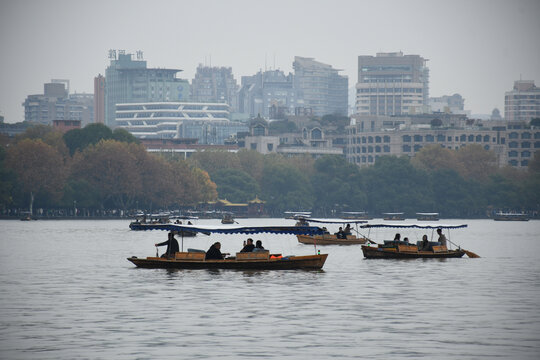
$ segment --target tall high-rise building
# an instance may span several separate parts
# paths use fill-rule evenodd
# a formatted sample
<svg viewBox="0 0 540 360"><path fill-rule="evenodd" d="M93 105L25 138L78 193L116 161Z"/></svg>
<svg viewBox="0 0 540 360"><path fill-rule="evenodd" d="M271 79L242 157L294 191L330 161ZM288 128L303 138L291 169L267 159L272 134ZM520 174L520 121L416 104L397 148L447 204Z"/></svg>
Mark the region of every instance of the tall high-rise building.
<svg viewBox="0 0 540 360"><path fill-rule="evenodd" d="M153 68L147 68L146 61L142 60L142 53L137 51L137 59L133 60L132 55L119 50L117 56L116 51L112 50L109 54L111 60L109 66L106 70L106 78L105 87L106 91L105 112L105 124L110 127L115 127L115 121L116 103L145 102L182 101L189 101L189 83L187 80L176 78L176 74L183 70L175 69Z"/></svg>
<svg viewBox="0 0 540 360"><path fill-rule="evenodd" d="M332 68L332 66L315 61L313 58L307 58L296 56L293 63L294 73L294 87L298 92L298 96L302 98L304 102L304 107L311 108L314 115L321 116L329 114L334 114L347 115L348 111L348 78L339 74L340 70Z"/></svg>
<svg viewBox="0 0 540 360"><path fill-rule="evenodd" d="M294 114L296 107L303 106L303 100L298 97L298 93L294 87L293 75L290 72L287 76L282 70L270 70L266 71L259 71L255 76L242 76L242 85L238 93L238 112L248 114L252 117L258 116L276 118L281 115Z"/></svg>
<svg viewBox="0 0 540 360"><path fill-rule="evenodd" d="M238 88L237 83L233 76L231 67L211 67L199 65L191 86L191 100L198 102L219 102L226 103L233 108L235 104L235 98Z"/></svg>
<svg viewBox="0 0 540 360"><path fill-rule="evenodd" d="M358 75L356 105L356 112L361 115L396 115L425 113L429 111L429 70L426 66L426 60L418 55L405 55L401 52L393 53L377 53L375 57L371 56L358 56Z"/></svg>
<svg viewBox="0 0 540 360"><path fill-rule="evenodd" d="M93 121L93 94L69 94L69 81L65 80L54 80L50 83L44 84L44 94L29 95L23 104L25 111L25 121L35 123L47 125L52 125L55 120L63 121L74 120L80 121L83 126Z"/></svg>
<svg viewBox="0 0 540 360"><path fill-rule="evenodd" d="M105 124L105 78L100 74L94 78L94 123L100 123Z"/></svg>
<svg viewBox="0 0 540 360"><path fill-rule="evenodd" d="M540 118L540 88L536 87L533 80L520 80L514 82L513 90L505 93L505 120L510 121L529 121L534 118Z"/></svg>

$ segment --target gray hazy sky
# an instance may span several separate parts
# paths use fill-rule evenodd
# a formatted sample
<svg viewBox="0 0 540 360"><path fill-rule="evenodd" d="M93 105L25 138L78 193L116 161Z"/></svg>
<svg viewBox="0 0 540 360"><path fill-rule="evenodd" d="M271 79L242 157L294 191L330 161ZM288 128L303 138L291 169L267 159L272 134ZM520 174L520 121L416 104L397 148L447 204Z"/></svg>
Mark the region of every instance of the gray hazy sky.
<svg viewBox="0 0 540 360"><path fill-rule="evenodd" d="M11 123L24 120L23 102L27 95L43 93L43 84L53 79L70 79L71 91L93 93L93 78L108 67L108 49L122 49L132 53L141 49L149 67L178 68L184 71L178 75L191 81L199 63L231 67L238 84L242 75L252 75L260 69L277 67L287 73L291 71L294 56L312 57L343 71L349 78L349 86L353 87L357 80L357 56L388 52L401 51L405 54L417 54L427 59L430 70L430 97L460 93L465 99L465 108L474 114L489 113L496 107L504 113L504 92L512 89L514 79L534 80L540 87L540 0L457 0L451 1L429 0L330 0L274 0L270 1L240 0L171 1L165 0L87 0L0 1L0 113Z"/></svg>

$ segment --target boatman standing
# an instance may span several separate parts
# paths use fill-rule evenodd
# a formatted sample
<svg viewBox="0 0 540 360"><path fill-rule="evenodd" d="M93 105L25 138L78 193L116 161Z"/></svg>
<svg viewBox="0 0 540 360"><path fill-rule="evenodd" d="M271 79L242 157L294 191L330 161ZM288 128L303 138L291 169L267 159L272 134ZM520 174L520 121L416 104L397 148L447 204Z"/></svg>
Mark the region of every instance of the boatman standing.
<svg viewBox="0 0 540 360"><path fill-rule="evenodd" d="M165 258L167 258L174 257L176 252L179 252L179 245L172 232L169 232L168 236L168 240L164 242L155 244L156 247L167 245L167 249L165 253L160 257Z"/></svg>
<svg viewBox="0 0 540 360"><path fill-rule="evenodd" d="M437 230L438 236L439 234L438 242L443 246L447 246L447 240L445 236L442 232L442 229L438 228Z"/></svg>

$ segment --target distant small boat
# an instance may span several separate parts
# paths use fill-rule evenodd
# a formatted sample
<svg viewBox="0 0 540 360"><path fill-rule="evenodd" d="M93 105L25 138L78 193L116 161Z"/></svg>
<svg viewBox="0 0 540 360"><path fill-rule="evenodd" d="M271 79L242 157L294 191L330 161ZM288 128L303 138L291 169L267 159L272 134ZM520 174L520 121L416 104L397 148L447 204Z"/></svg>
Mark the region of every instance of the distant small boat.
<svg viewBox="0 0 540 360"><path fill-rule="evenodd" d="M529 221L529 218L527 214L523 213L507 213L499 212L495 214L494 219L496 221Z"/></svg>
<svg viewBox="0 0 540 360"><path fill-rule="evenodd" d="M416 213L418 222L419 221L439 221L439 213Z"/></svg>
<svg viewBox="0 0 540 360"><path fill-rule="evenodd" d="M343 212L342 213L342 217L343 219L356 220L371 220L374 218L365 211L345 211Z"/></svg>
<svg viewBox="0 0 540 360"><path fill-rule="evenodd" d="M224 213L221 222L223 224L234 224L236 222L233 217L233 214L231 213Z"/></svg>
<svg viewBox="0 0 540 360"><path fill-rule="evenodd" d="M356 225L368 222L364 220L336 219L323 219L309 218L311 219L306 219L301 223L301 219L297 222L296 226L309 226L307 221L316 223L329 224L343 224L342 233L330 234L325 227L322 228L324 232L323 234L298 234L297 237L298 242L303 244L320 245L343 245L366 244L369 240L364 237L358 237L351 232L355 229L345 227L346 224L354 224ZM357 228L355 233L359 234Z"/></svg>
<svg viewBox="0 0 540 360"><path fill-rule="evenodd" d="M383 213L383 220L388 221L400 221L405 220L404 215L403 217L404 213L402 212L395 212L391 213Z"/></svg>

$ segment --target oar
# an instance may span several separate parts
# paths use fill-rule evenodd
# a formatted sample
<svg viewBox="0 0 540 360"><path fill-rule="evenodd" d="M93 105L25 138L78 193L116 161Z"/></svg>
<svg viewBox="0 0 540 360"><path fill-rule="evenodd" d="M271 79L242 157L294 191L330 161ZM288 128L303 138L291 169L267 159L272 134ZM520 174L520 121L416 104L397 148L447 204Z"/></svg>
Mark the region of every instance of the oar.
<svg viewBox="0 0 540 360"><path fill-rule="evenodd" d="M446 240L455 246L459 248L463 251L464 251L466 255L470 258L480 258L480 256L475 253L471 251L466 250L457 245L448 239Z"/></svg>
<svg viewBox="0 0 540 360"><path fill-rule="evenodd" d="M366 239L369 243L373 244L377 244L379 243L375 242L368 238L364 235L360 233L357 229L353 229L356 233Z"/></svg>

